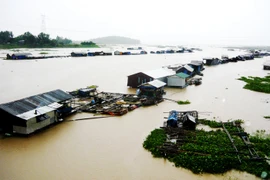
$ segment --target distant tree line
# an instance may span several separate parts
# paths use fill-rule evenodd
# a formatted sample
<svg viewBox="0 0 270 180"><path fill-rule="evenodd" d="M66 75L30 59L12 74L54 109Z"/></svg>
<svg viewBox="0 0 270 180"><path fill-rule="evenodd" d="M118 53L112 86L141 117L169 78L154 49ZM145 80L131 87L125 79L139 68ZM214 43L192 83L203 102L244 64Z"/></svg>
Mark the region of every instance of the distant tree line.
<svg viewBox="0 0 270 180"><path fill-rule="evenodd" d="M16 37L14 37L12 32L10 31L1 31L0 34L0 44L3 45L23 45L31 47L47 47L45 46L52 47L60 47L65 45L72 44L72 40L65 38L64 38L57 36L56 39L51 39L49 35L42 32L36 36L30 33L31 32L26 32L23 34Z"/></svg>
<svg viewBox="0 0 270 180"><path fill-rule="evenodd" d="M80 45L95 45L95 43L91 41L85 41L80 43L82 44Z"/></svg>

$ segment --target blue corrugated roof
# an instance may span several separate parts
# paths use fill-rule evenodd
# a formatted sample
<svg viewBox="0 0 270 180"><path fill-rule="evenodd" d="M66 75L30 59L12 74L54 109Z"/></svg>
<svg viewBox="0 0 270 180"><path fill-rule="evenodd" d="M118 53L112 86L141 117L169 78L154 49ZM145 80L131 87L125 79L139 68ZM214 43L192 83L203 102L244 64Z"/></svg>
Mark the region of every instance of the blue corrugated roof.
<svg viewBox="0 0 270 180"><path fill-rule="evenodd" d="M0 109L1 109L15 116L32 110L38 108L36 107L41 107L46 106L53 103L58 102L59 102L71 99L72 97L71 95L59 89L57 90L56 90L40 94L32 96L26 98L11 102L3 104L0 105Z"/></svg>

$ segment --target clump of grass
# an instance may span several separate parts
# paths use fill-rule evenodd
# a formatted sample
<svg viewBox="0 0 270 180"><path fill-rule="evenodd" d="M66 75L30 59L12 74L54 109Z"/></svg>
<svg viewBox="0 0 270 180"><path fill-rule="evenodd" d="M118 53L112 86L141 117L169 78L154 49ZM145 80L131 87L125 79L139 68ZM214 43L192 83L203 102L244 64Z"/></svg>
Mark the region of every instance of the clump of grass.
<svg viewBox="0 0 270 180"><path fill-rule="evenodd" d="M254 77L251 76L247 77L242 77L237 80L241 80L247 83L244 87L246 89L247 89L259 92L270 93L270 76L265 76L264 78L258 77Z"/></svg>
<svg viewBox="0 0 270 180"><path fill-rule="evenodd" d="M262 172L264 171L268 173L268 179L270 172L270 166L265 159L257 160L251 160L249 156L249 150L244 146L243 142L236 132L238 132L237 127L233 126L233 123L224 123L225 127L230 133L236 146L241 153L238 154L242 162L240 163L233 147L227 135L223 130L211 131L197 130L193 131L189 130L179 130L177 133L177 129L168 129L164 128L160 129L155 129L146 139L143 144L143 147L151 152L154 157L163 157L174 163L176 167L181 167L186 168L197 174L203 173L220 174L224 173L233 169L249 173L260 177ZM257 131L256 135L248 135L253 146L257 151L259 156L262 157L270 156L270 135L265 135L265 131ZM218 128L223 125L221 122L217 122L210 120L199 120L199 122L214 128ZM178 137L176 143L171 142L166 140L170 135L174 136L178 133ZM234 124L243 123L243 120L237 120Z"/></svg>
<svg viewBox="0 0 270 180"><path fill-rule="evenodd" d="M192 103L188 100L184 101L179 100L179 101L176 102L180 105L184 105Z"/></svg>
<svg viewBox="0 0 270 180"><path fill-rule="evenodd" d="M265 119L270 119L270 116L264 116Z"/></svg>
<svg viewBox="0 0 270 180"><path fill-rule="evenodd" d="M49 54L48 52L47 52L41 52L38 54L44 54L42 55Z"/></svg>

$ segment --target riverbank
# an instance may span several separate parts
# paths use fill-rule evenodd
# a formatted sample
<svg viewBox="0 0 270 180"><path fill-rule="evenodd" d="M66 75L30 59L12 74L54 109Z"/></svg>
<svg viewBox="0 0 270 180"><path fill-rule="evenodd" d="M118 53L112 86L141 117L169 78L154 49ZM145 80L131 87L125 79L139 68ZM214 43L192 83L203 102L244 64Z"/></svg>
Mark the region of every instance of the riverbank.
<svg viewBox="0 0 270 180"><path fill-rule="evenodd" d="M20 45L9 44L5 45L0 45L0 49L15 49L30 48L34 49L41 48L99 48L99 46L95 44L91 45L84 45L76 44L64 45L60 46L62 45L56 46L36 46L32 47L34 46L24 45Z"/></svg>

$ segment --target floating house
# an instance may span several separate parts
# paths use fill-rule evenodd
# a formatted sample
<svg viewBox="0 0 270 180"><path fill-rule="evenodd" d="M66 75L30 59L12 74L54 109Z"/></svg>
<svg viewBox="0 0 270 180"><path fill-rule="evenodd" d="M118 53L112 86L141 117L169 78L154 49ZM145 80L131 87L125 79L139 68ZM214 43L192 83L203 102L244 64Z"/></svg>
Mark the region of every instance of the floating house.
<svg viewBox="0 0 270 180"><path fill-rule="evenodd" d="M139 90L138 96L143 97L141 96L152 97L162 96L164 93L164 88L166 84L166 83L163 82L159 80L155 80L148 82L140 85L139 88L140 92Z"/></svg>
<svg viewBox="0 0 270 180"><path fill-rule="evenodd" d="M221 60L217 58L204 58L203 60L207 61L206 62L205 64L209 66L216 65L220 64L221 62Z"/></svg>
<svg viewBox="0 0 270 180"><path fill-rule="evenodd" d="M198 122L198 112L196 111L177 111L173 110L169 112L169 114L167 122L164 123L164 127L181 127L185 129L194 130L196 129L196 126Z"/></svg>
<svg viewBox="0 0 270 180"><path fill-rule="evenodd" d="M11 55L7 54L7 59L19 60L22 59L27 59L31 56L33 55L30 53L15 53L10 56Z"/></svg>
<svg viewBox="0 0 270 180"><path fill-rule="evenodd" d="M137 93L140 98L141 98L141 102L144 106L146 105L150 105L157 104L157 103L162 101L163 99L163 95L165 94L164 90L164 86L167 84L159 80L154 80L143 84L139 86L139 89Z"/></svg>
<svg viewBox="0 0 270 180"><path fill-rule="evenodd" d="M185 50L183 49L178 49L180 50L176 50L176 53L184 53Z"/></svg>
<svg viewBox="0 0 270 180"><path fill-rule="evenodd" d="M198 74L202 73L200 72L204 70L204 68L203 61L191 61L188 65L192 68L194 69L194 73Z"/></svg>
<svg viewBox="0 0 270 180"><path fill-rule="evenodd" d="M73 57L83 57L87 56L87 53L81 52L72 52L71 55Z"/></svg>
<svg viewBox="0 0 270 180"><path fill-rule="evenodd" d="M189 75L188 75L184 73L180 72L180 73L167 77L167 86L171 87L175 87L184 88L188 85L187 82L187 78L189 78Z"/></svg>
<svg viewBox="0 0 270 180"><path fill-rule="evenodd" d="M266 61L263 65L263 69L266 70L270 70L270 61Z"/></svg>
<svg viewBox="0 0 270 180"><path fill-rule="evenodd" d="M181 66L177 69L176 70L176 74L180 73L181 72L186 74L190 76L193 76L194 74L194 69L188 65L187 64L182 66Z"/></svg>
<svg viewBox="0 0 270 180"><path fill-rule="evenodd" d="M166 53L171 54L171 53L175 53L175 51L171 49L172 50L166 50Z"/></svg>
<svg viewBox="0 0 270 180"><path fill-rule="evenodd" d="M142 50L141 52L140 50L140 54L147 54L147 51Z"/></svg>
<svg viewBox="0 0 270 180"><path fill-rule="evenodd" d="M148 71L136 73L128 76L128 79L127 86L134 88L135 88L144 83L146 83L155 80L159 80L165 83L167 82L167 77L175 74L175 72L169 69L165 68L161 68L159 69Z"/></svg>
<svg viewBox="0 0 270 180"><path fill-rule="evenodd" d="M114 55L121 55L123 53L121 52L117 50L118 51L114 51Z"/></svg>
<svg viewBox="0 0 270 180"><path fill-rule="evenodd" d="M0 123L0 127L4 129L2 130L6 133L13 134L11 133L26 134L30 134L38 130L48 126L61 120L66 115L72 112L71 103L72 96L69 94L61 90L55 90L49 92L40 94L15 101L3 104L0 105L0 114L1 118Z"/></svg>

